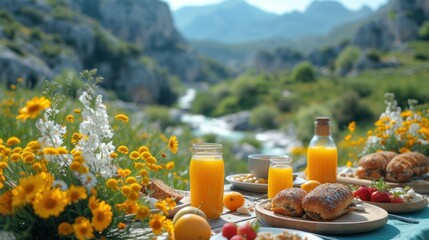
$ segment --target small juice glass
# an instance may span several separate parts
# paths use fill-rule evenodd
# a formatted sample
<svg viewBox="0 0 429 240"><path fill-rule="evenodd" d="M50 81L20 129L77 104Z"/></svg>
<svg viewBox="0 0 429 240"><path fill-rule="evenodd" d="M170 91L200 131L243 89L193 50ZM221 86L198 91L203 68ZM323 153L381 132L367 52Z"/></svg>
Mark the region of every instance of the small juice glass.
<svg viewBox="0 0 429 240"><path fill-rule="evenodd" d="M293 188L293 178L292 161L290 157L286 156L277 156L270 158L270 164L268 176L268 198L272 198L279 192L287 188Z"/></svg>
<svg viewBox="0 0 429 240"><path fill-rule="evenodd" d="M190 164L190 184L191 206L199 208L204 212L209 219L216 219L220 217L223 211L224 178L224 163L222 155L222 145L214 143L208 143L204 144L193 144L193 155Z"/></svg>

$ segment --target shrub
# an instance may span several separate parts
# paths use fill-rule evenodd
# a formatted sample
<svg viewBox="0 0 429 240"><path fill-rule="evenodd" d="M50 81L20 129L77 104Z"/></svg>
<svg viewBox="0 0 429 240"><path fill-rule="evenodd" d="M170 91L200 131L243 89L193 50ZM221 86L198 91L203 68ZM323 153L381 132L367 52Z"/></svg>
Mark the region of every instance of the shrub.
<svg viewBox="0 0 429 240"><path fill-rule="evenodd" d="M372 119L373 116L368 106L364 105L360 100L359 94L354 91L348 91L343 94L341 98L337 103L332 112L334 118L337 122L340 129L345 129L348 123L352 121L359 121L363 120Z"/></svg>
<svg viewBox="0 0 429 240"><path fill-rule="evenodd" d="M219 104L215 107L215 109L213 113L214 116L221 116L227 114L233 113L242 110L242 109L239 104L238 99L236 96L231 95L221 100ZM213 99L210 100L213 102Z"/></svg>
<svg viewBox="0 0 429 240"><path fill-rule="evenodd" d="M272 129L277 127L278 125L276 119L280 114L280 113L277 108L271 105L260 105L251 111L250 120L250 124L253 126L265 129Z"/></svg>
<svg viewBox="0 0 429 240"><path fill-rule="evenodd" d="M145 112L149 121L158 123L161 129L166 129L169 125L173 125L173 122L170 116L170 112L168 107L158 106L150 106L145 109Z"/></svg>
<svg viewBox="0 0 429 240"><path fill-rule="evenodd" d="M207 116L211 116L213 111L216 107L216 102L212 100L214 99L212 95L209 91L205 91L203 92L197 92L196 96L192 104L191 111L193 113L197 113L202 114Z"/></svg>
<svg viewBox="0 0 429 240"><path fill-rule="evenodd" d="M292 73L292 78L294 81L301 82L314 82L316 79L313 69L312 65L308 62L302 62L295 67Z"/></svg>
<svg viewBox="0 0 429 240"><path fill-rule="evenodd" d="M418 33L420 39L425 40L429 40L429 21L425 21L420 27Z"/></svg>
<svg viewBox="0 0 429 240"><path fill-rule="evenodd" d="M357 60L361 52L359 48L354 46L349 46L343 50L337 58L335 62L335 68L337 73L341 75L343 75L348 72L351 71L354 64Z"/></svg>
<svg viewBox="0 0 429 240"><path fill-rule="evenodd" d="M308 145L310 141L314 134L314 122L316 117L325 116L329 116L331 115L329 111L325 106L316 105L313 105L309 106L301 107L297 112L295 121L296 123L296 134L298 138L298 139L302 141L304 145Z"/></svg>

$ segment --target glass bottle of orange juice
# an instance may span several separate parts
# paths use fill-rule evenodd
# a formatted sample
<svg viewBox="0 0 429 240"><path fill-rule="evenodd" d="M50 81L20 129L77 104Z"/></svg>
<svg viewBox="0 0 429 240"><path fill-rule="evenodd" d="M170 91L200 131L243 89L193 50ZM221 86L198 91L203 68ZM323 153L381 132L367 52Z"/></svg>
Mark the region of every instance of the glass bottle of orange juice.
<svg viewBox="0 0 429 240"><path fill-rule="evenodd" d="M337 149L334 141L331 136L329 117L317 117L315 124L315 134L311 140L308 148L307 155L307 165L306 174L307 180L316 180L322 183L335 183L337 174Z"/></svg>
<svg viewBox="0 0 429 240"><path fill-rule="evenodd" d="M222 155L222 144L212 143L206 143L204 144L193 144L193 155L190 164L190 187L191 205L200 209L204 212L209 219L216 219L220 217L223 211L224 178L224 163Z"/></svg>
<svg viewBox="0 0 429 240"><path fill-rule="evenodd" d="M292 160L287 156L275 156L270 158L270 164L268 174L268 198L272 198L279 192L287 188L293 188L293 179Z"/></svg>

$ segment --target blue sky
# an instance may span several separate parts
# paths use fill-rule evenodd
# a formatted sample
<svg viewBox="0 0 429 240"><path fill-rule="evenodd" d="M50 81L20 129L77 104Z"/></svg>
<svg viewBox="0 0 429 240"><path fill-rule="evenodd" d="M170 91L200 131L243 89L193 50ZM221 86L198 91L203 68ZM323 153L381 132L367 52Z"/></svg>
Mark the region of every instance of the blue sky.
<svg viewBox="0 0 429 240"><path fill-rule="evenodd" d="M279 14L287 12L296 11L301 11L305 10L308 5L315 0L244 0L250 4L256 6L266 11L275 13ZM226 0L161 0L167 2L172 10L173 11L185 6L198 6L218 3ZM388 2L388 0L337 0L348 8L353 10L360 9L363 5L367 5L373 9L375 9Z"/></svg>

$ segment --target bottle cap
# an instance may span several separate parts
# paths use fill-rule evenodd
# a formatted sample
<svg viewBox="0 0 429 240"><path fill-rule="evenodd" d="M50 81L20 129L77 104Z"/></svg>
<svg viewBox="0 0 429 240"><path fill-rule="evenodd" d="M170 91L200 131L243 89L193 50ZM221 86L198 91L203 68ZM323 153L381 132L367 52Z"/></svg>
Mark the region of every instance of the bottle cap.
<svg viewBox="0 0 429 240"><path fill-rule="evenodd" d="M315 131L316 135L323 136L329 136L330 134L330 125L329 121L330 121L329 117L316 117L315 127Z"/></svg>

